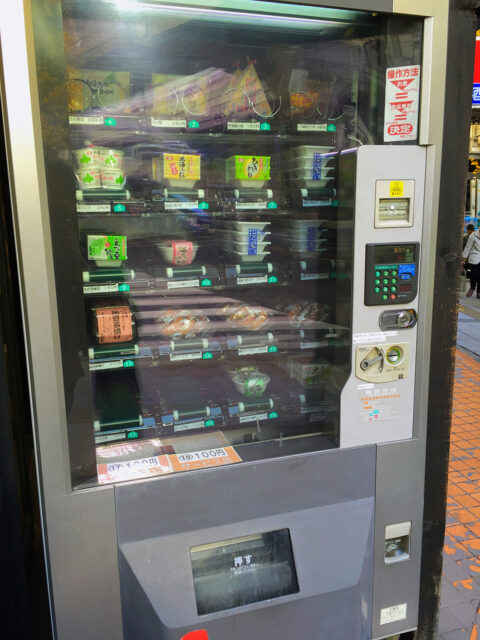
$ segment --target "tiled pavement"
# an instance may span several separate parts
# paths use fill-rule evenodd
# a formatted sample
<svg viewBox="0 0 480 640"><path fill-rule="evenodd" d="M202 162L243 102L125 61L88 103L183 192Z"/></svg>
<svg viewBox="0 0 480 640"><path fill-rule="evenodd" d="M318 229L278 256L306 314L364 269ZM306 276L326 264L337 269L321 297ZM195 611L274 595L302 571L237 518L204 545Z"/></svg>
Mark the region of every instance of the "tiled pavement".
<svg viewBox="0 0 480 640"><path fill-rule="evenodd" d="M442 640L480 640L480 361L457 349L453 408L447 507L447 522L445 540L441 607L439 621L438 638Z"/></svg>

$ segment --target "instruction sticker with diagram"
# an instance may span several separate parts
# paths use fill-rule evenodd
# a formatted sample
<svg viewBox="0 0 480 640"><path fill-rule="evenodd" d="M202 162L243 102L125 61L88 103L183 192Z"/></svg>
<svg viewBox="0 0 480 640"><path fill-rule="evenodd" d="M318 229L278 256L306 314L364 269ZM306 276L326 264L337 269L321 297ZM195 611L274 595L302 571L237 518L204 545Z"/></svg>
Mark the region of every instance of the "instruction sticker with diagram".
<svg viewBox="0 0 480 640"><path fill-rule="evenodd" d="M390 142L412 140L416 140L418 133L418 122L420 87L420 65L387 68L386 73L384 132L384 142Z"/></svg>

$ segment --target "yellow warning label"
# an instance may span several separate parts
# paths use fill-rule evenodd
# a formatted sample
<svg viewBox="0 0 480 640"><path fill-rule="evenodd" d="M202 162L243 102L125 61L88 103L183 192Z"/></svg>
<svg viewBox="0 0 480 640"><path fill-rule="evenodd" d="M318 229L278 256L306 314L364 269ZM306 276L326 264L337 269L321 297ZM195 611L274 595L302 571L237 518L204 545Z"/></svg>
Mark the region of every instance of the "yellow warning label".
<svg viewBox="0 0 480 640"><path fill-rule="evenodd" d="M404 193L404 181L391 181L390 184L390 197L403 197Z"/></svg>

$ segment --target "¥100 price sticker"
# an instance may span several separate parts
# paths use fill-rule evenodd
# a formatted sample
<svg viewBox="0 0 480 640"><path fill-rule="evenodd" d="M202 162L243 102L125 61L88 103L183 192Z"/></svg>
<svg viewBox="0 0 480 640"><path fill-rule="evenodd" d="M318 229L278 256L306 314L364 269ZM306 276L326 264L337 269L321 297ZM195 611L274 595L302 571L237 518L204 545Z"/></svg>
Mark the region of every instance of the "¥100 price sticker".
<svg viewBox="0 0 480 640"><path fill-rule="evenodd" d="M218 466L240 462L242 460L231 446L225 447L212 447L214 448L175 454L170 454L169 457L174 471L180 471L189 470L212 466Z"/></svg>

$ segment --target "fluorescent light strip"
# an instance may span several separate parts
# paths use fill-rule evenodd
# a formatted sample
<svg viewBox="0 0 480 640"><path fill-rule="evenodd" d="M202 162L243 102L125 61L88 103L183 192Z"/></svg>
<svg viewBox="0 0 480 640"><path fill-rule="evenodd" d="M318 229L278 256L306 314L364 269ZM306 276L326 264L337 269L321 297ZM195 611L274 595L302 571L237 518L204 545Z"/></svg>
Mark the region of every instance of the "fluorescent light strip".
<svg viewBox="0 0 480 640"><path fill-rule="evenodd" d="M242 19L247 21L264 22L270 22L288 25L293 23L299 25L304 25L308 27L314 27L319 25L328 26L337 26L342 23L337 21L319 18L303 18L292 16L246 12L221 9L204 8L184 5L171 5L160 3L156 4L143 2L135 2L135 0L103 0L109 3L114 4L119 10L132 11L139 9L153 10L168 13L183 13L203 15L210 15L235 19Z"/></svg>

